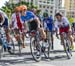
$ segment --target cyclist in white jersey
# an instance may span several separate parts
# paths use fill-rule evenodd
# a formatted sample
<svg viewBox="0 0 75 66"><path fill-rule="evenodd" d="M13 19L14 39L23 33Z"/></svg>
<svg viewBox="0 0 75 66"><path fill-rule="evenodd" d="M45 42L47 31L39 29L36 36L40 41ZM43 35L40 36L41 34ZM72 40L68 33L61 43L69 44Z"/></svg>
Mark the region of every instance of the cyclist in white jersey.
<svg viewBox="0 0 75 66"><path fill-rule="evenodd" d="M63 44L63 38L62 33L65 32L67 33L69 38L71 42L71 48L73 49L74 48L73 41L72 37L70 33L71 33L71 28L69 22L67 18L61 15L63 14L60 13L56 13L55 18L56 16L57 21L56 19L55 26L58 30L59 28L59 31L61 39L61 43Z"/></svg>

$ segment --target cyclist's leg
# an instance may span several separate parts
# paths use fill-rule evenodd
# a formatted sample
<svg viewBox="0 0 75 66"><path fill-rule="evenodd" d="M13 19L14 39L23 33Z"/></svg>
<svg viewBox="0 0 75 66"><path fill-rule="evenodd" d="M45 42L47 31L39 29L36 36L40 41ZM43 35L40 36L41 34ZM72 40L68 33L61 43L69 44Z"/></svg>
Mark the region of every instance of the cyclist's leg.
<svg viewBox="0 0 75 66"><path fill-rule="evenodd" d="M40 31L41 37L42 39L46 39L46 37L47 39L46 34L43 28L39 28L39 33Z"/></svg>
<svg viewBox="0 0 75 66"><path fill-rule="evenodd" d="M14 35L17 42L20 38L19 32L18 29L14 29Z"/></svg>
<svg viewBox="0 0 75 66"><path fill-rule="evenodd" d="M10 42L10 32L8 28L5 29L7 41Z"/></svg>
<svg viewBox="0 0 75 66"><path fill-rule="evenodd" d="M51 49L54 49L53 42L54 41L53 36L53 26L51 25L47 25L49 29L50 33L51 42L52 46Z"/></svg>
<svg viewBox="0 0 75 66"><path fill-rule="evenodd" d="M53 46L54 42L53 33L51 30L51 37L52 45L52 49L54 49L54 44Z"/></svg>
<svg viewBox="0 0 75 66"><path fill-rule="evenodd" d="M64 28L60 27L62 28L59 28L60 37L61 41L61 46L62 44L65 51L64 39L64 36L61 34L64 32Z"/></svg>
<svg viewBox="0 0 75 66"><path fill-rule="evenodd" d="M20 41L21 41L21 42L23 46L23 42L21 36L22 38L22 34L20 34L19 29L14 29L14 32L15 38L17 42Z"/></svg>
<svg viewBox="0 0 75 66"><path fill-rule="evenodd" d="M24 45L25 36L23 32L22 34L22 38L21 36L22 40L23 43L22 44L23 48L25 48L25 43Z"/></svg>
<svg viewBox="0 0 75 66"><path fill-rule="evenodd" d="M69 33L68 32L68 36L71 42L71 49L74 49L73 40L73 38L71 34Z"/></svg>
<svg viewBox="0 0 75 66"><path fill-rule="evenodd" d="M39 29L40 34L41 32L41 37L44 39L46 39L46 34L43 28L40 28L41 23L39 19L37 17L36 21Z"/></svg>
<svg viewBox="0 0 75 66"><path fill-rule="evenodd" d="M69 39L70 39L71 43L71 47L73 50L74 47L73 42L73 38L71 32L69 32L69 26L68 26L64 29L67 34Z"/></svg>
<svg viewBox="0 0 75 66"><path fill-rule="evenodd" d="M51 24L49 27L48 25L49 29L50 33L51 31L51 36L52 46L53 44L53 40L54 42L53 35L53 26Z"/></svg>
<svg viewBox="0 0 75 66"><path fill-rule="evenodd" d="M4 51L6 51L6 48L10 54L12 54L11 47L9 46L7 41L6 38L2 37L4 38L1 38L1 41L3 45Z"/></svg>

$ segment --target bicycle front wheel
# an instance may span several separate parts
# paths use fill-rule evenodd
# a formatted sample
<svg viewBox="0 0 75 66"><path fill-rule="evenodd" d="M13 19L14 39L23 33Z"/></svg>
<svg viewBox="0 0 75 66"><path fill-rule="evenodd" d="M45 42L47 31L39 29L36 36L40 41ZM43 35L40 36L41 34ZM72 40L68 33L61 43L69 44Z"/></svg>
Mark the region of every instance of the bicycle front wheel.
<svg viewBox="0 0 75 66"><path fill-rule="evenodd" d="M71 45L69 41L68 43L66 39L66 41L65 46L64 46L66 54L67 54L68 59L71 59L72 53L71 49L70 48Z"/></svg>
<svg viewBox="0 0 75 66"><path fill-rule="evenodd" d="M35 37L31 37L30 40L30 49L33 59L38 62L41 60L41 46L39 42L40 41L35 40Z"/></svg>

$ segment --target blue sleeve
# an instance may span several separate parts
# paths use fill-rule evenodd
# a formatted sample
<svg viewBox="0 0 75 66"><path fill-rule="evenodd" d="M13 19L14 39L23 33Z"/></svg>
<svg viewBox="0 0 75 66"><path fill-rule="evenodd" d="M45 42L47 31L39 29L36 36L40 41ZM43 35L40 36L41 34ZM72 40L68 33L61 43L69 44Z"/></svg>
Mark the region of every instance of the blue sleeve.
<svg viewBox="0 0 75 66"><path fill-rule="evenodd" d="M30 11L27 11L25 19L26 19L27 22L29 20L36 17L35 14Z"/></svg>

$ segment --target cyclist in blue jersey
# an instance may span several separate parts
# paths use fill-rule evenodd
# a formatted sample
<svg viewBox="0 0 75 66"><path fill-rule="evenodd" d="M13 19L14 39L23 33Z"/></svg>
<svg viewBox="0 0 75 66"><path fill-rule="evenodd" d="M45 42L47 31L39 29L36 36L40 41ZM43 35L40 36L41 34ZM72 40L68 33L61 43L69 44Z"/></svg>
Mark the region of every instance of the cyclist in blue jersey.
<svg viewBox="0 0 75 66"><path fill-rule="evenodd" d="M27 22L28 23L29 21L30 25L30 30L37 30L38 29L40 31L42 39L46 39L46 35L43 28L39 26L41 25L41 23L39 19L33 12L29 11L27 11L27 7L25 5L21 5L20 8L21 12L20 10L21 14L21 17L22 21L26 23Z"/></svg>
<svg viewBox="0 0 75 66"><path fill-rule="evenodd" d="M43 20L43 24L46 31L48 29L51 33L51 37L52 45L52 49L54 49L53 44L53 29L54 27L53 20L52 16L49 17L48 13L44 16Z"/></svg>
<svg viewBox="0 0 75 66"><path fill-rule="evenodd" d="M12 53L11 51L11 47L9 47L7 43L10 42L9 41L9 34L8 30L9 32L8 25L8 19L5 14L1 11L0 12L0 28L3 27L4 27L4 31L6 32L3 34L0 32L1 36L4 35L5 33L6 38L7 38L6 42L3 41L5 40L1 39L5 37L0 37L0 41L2 42L5 52L7 48L8 50L9 51L7 52ZM7 42L7 41L8 41L8 42Z"/></svg>

